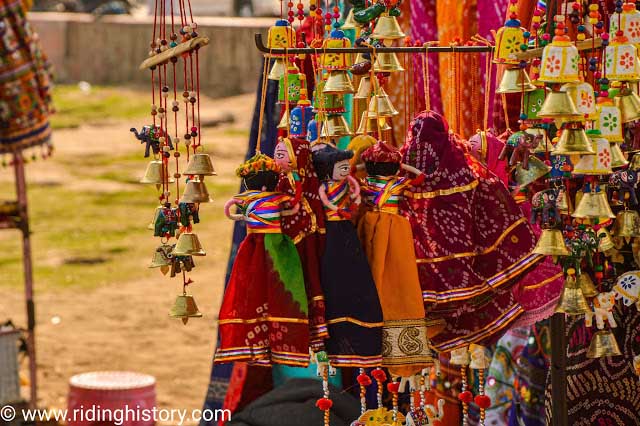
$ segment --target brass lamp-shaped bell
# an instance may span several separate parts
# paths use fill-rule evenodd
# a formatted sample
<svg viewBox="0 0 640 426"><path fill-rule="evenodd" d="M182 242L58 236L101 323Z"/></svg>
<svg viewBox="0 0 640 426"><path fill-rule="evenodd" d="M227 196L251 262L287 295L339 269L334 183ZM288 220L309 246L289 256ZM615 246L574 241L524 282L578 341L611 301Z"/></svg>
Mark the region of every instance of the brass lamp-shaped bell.
<svg viewBox="0 0 640 426"><path fill-rule="evenodd" d="M571 216L577 218L589 218L593 219L606 218L613 218L617 217L613 213L607 199L606 193L598 189L595 191L584 192Z"/></svg>
<svg viewBox="0 0 640 426"><path fill-rule="evenodd" d="M162 206L158 206L155 210L154 214L153 219L147 227L148 230L153 230L155 229L155 225L160 214L163 208Z"/></svg>
<svg viewBox="0 0 640 426"><path fill-rule="evenodd" d="M617 214L612 234L616 237L622 237L626 239L636 237L640 237L640 216L636 210L622 210Z"/></svg>
<svg viewBox="0 0 640 426"><path fill-rule="evenodd" d="M324 117L321 123L320 138L332 138L352 135L350 128L346 120L343 115L337 114L339 115L331 115Z"/></svg>
<svg viewBox="0 0 640 426"><path fill-rule="evenodd" d="M587 298L595 297L598 293L597 289L589 275L585 273L583 273L577 276L577 283L583 294Z"/></svg>
<svg viewBox="0 0 640 426"><path fill-rule="evenodd" d="M286 72L286 66L283 58L277 56L274 60L273 64L268 75L268 80L274 80L279 81L283 77Z"/></svg>
<svg viewBox="0 0 640 426"><path fill-rule="evenodd" d="M372 88L371 81L369 76L365 76L361 78L359 84L358 89L354 96L354 99L366 99L370 96L372 92Z"/></svg>
<svg viewBox="0 0 640 426"><path fill-rule="evenodd" d="M391 102L389 97L382 87L380 88L377 94L371 97L368 107L368 117L389 117L394 116L399 114Z"/></svg>
<svg viewBox="0 0 640 426"><path fill-rule="evenodd" d="M515 67L517 68L506 68L503 73L501 80L495 92L499 94L527 92L535 90L536 86L532 84L528 75L523 68Z"/></svg>
<svg viewBox="0 0 640 426"><path fill-rule="evenodd" d="M388 125L386 118L382 117L377 118L369 116L367 119L367 113L363 112L358 128L355 133L358 135L367 134L378 133L379 130L384 131L391 130L391 126Z"/></svg>
<svg viewBox="0 0 640 426"><path fill-rule="evenodd" d="M355 9L351 8L344 22L341 26L340 28L344 30L351 29L355 29L359 27L360 26L357 22L354 17L354 10Z"/></svg>
<svg viewBox="0 0 640 426"><path fill-rule="evenodd" d="M581 125L573 125L563 129L560 137L552 153L554 155L592 154L596 153L589 138L588 137L584 129Z"/></svg>
<svg viewBox="0 0 640 426"><path fill-rule="evenodd" d="M590 311L588 303L582 291L577 283L574 275L569 274L565 280L563 291L561 295L560 300L555 312L570 315L582 315Z"/></svg>
<svg viewBox="0 0 640 426"><path fill-rule="evenodd" d="M613 168L626 167L629 163L617 142L610 142L611 162L611 167Z"/></svg>
<svg viewBox="0 0 640 426"><path fill-rule="evenodd" d="M405 70L401 65L399 60L395 52L381 52L376 54L375 60L373 66L373 71L377 73L378 72L400 72Z"/></svg>
<svg viewBox="0 0 640 426"><path fill-rule="evenodd" d="M201 153L197 153L192 155L187 166L187 167L183 173L185 175L198 175L209 176L218 175L215 171L209 154Z"/></svg>
<svg viewBox="0 0 640 426"><path fill-rule="evenodd" d="M515 179L520 189L539 179L547 175L551 171L551 167L547 165L536 157L532 155L529 157L528 164L528 169L524 169L521 162L516 166Z"/></svg>
<svg viewBox="0 0 640 426"><path fill-rule="evenodd" d="M598 252L603 253L615 247L615 243L614 243L610 233L606 228L600 228L597 233L598 239Z"/></svg>
<svg viewBox="0 0 640 426"><path fill-rule="evenodd" d="M572 211L571 202L570 198L563 187L559 192L556 201L556 206L562 214L568 214Z"/></svg>
<svg viewBox="0 0 640 426"><path fill-rule="evenodd" d="M185 325L188 323L189 318L196 318L204 316L199 310L192 295L184 294L177 296L176 300L174 304L169 313L169 316L175 318L180 318Z"/></svg>
<svg viewBox="0 0 640 426"><path fill-rule="evenodd" d="M566 91L561 90L557 91L552 89L547 95L538 113L538 118L547 118L569 120L579 120L582 116L575 105L573 101Z"/></svg>
<svg viewBox="0 0 640 426"><path fill-rule="evenodd" d="M155 252L150 265L149 268L156 268L166 266L170 266L171 264L170 254L173 247L165 244L157 248Z"/></svg>
<svg viewBox="0 0 640 426"><path fill-rule="evenodd" d="M631 159L629 167L629 169L636 171L640 170L640 152L636 153L635 153Z"/></svg>
<svg viewBox="0 0 640 426"><path fill-rule="evenodd" d="M205 250L202 247L196 234L190 232L186 232L181 234L178 238L176 245L173 250L173 256L205 256L206 254Z"/></svg>
<svg viewBox="0 0 640 426"><path fill-rule="evenodd" d="M640 97L634 91L629 88L624 88L620 90L619 94L614 97L614 103L620 110L623 123L635 121L640 119Z"/></svg>
<svg viewBox="0 0 640 426"><path fill-rule="evenodd" d="M213 201L210 197L208 191L204 182L197 179L192 179L187 182L184 192L180 200L181 203L207 203Z"/></svg>
<svg viewBox="0 0 640 426"><path fill-rule="evenodd" d="M610 143L606 139L602 138L599 130L593 130L593 129L586 132L591 141L592 146L595 154L582 155L579 161L574 166L572 174L577 175L606 175L612 173L611 162Z"/></svg>
<svg viewBox="0 0 640 426"><path fill-rule="evenodd" d="M543 229L539 239L532 253L550 256L569 256L571 253L567 247L562 232L557 229Z"/></svg>
<svg viewBox="0 0 640 426"><path fill-rule="evenodd" d="M378 20L375 25L374 31L371 35L372 38L382 40L390 40L401 39L405 36L395 16L390 16L384 13Z"/></svg>
<svg viewBox="0 0 640 426"><path fill-rule="evenodd" d="M167 171L164 169L162 160L153 160L148 164L143 177L140 181L140 183L144 183L160 185L166 182L171 183L175 182L174 178L169 174L167 177Z"/></svg>
<svg viewBox="0 0 640 426"><path fill-rule="evenodd" d="M622 354L615 338L611 330L598 330L593 336L586 357L591 359L612 356L618 356Z"/></svg>
<svg viewBox="0 0 640 426"><path fill-rule="evenodd" d="M352 83L347 71L345 70L332 70L330 72L323 90L324 93L344 94L349 93L354 93L355 91Z"/></svg>

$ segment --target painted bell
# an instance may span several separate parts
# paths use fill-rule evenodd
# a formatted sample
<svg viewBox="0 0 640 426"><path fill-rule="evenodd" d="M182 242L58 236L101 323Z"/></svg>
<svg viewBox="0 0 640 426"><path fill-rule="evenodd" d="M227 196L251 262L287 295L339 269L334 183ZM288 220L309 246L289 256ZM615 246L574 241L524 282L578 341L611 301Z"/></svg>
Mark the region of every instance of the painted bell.
<svg viewBox="0 0 640 426"><path fill-rule="evenodd" d="M536 89L536 86L532 84L528 75L524 69L517 67L512 68L508 68L504 70L501 80L495 92L499 94L528 92Z"/></svg>
<svg viewBox="0 0 640 426"><path fill-rule="evenodd" d="M517 19L510 19L505 22L504 26L498 29L495 36L494 63L501 64L518 64L519 60L514 55L517 53L521 52L520 47L524 39L524 35L525 29L521 27L521 22Z"/></svg>
<svg viewBox="0 0 640 426"><path fill-rule="evenodd" d="M154 268L170 266L171 265L171 261L170 257L172 249L172 246L164 244L157 248L155 252L150 265L149 264L149 268Z"/></svg>
<svg viewBox="0 0 640 426"><path fill-rule="evenodd" d="M380 52L376 54L374 63L373 64L373 71L377 73L378 72L400 72L405 70L401 65L399 60L395 52Z"/></svg>
<svg viewBox="0 0 640 426"><path fill-rule="evenodd" d="M560 36L556 35L551 43L545 46L543 50L539 81L547 83L566 83L579 82L579 68L580 56L577 48L570 40L568 36Z"/></svg>
<svg viewBox="0 0 640 426"><path fill-rule="evenodd" d="M528 169L524 169L521 162L516 166L515 179L519 188L522 188L537 180L546 176L551 171L551 167L547 165L536 157L531 155L528 161Z"/></svg>
<svg viewBox="0 0 640 426"><path fill-rule="evenodd" d="M534 137L540 137L541 141L533 151L533 153L543 153L550 152L555 147L549 139L546 128L534 126L532 127L528 127L524 132L531 135Z"/></svg>
<svg viewBox="0 0 640 426"><path fill-rule="evenodd" d="M559 192L556 201L556 206L562 214L568 214L572 212L571 200L563 186L563 188Z"/></svg>
<svg viewBox="0 0 640 426"><path fill-rule="evenodd" d="M350 128L346 120L343 115L338 114L336 115L331 115L325 116L321 122L320 138L330 138L346 136L352 135Z"/></svg>
<svg viewBox="0 0 640 426"><path fill-rule="evenodd" d="M294 30L287 20L281 19L276 21L275 25L269 28L267 40L267 48L272 49L294 48L296 45L296 34Z"/></svg>
<svg viewBox="0 0 640 426"><path fill-rule="evenodd" d="M622 274L616 279L616 282L612 290L616 293L616 299L621 299L625 306L630 306L638 301L640 297L640 278L639 271L630 271Z"/></svg>
<svg viewBox="0 0 640 426"><path fill-rule="evenodd" d="M605 357L622 355L614 335L610 330L600 330L595 332L593 336L589 347L587 351L587 358L592 359Z"/></svg>
<svg viewBox="0 0 640 426"><path fill-rule="evenodd" d="M208 191L204 182L198 179L190 179L187 183L184 191L180 200L181 203L205 203L214 201L210 197Z"/></svg>
<svg viewBox="0 0 640 426"><path fill-rule="evenodd" d="M584 82L578 83L569 83L563 86L562 90L566 91L576 107L579 113L586 119L595 119L596 115L596 104L594 90L590 83Z"/></svg>
<svg viewBox="0 0 640 426"><path fill-rule="evenodd" d="M269 73L267 77L269 80L273 80L278 81L283 77L286 71L286 66L283 58L277 56L274 60Z"/></svg>
<svg viewBox="0 0 640 426"><path fill-rule="evenodd" d="M607 229L603 227L597 231L598 243L598 252L603 253L615 247L615 245L611 236L611 235Z"/></svg>
<svg viewBox="0 0 640 426"><path fill-rule="evenodd" d="M609 218L613 218L617 217L613 213L607 199L606 193L597 186L595 191L584 191L571 216L577 218L588 218L592 219Z"/></svg>
<svg viewBox="0 0 640 426"><path fill-rule="evenodd" d="M326 79L318 81L314 90L313 99L313 103L314 111L329 114L340 114L345 112L344 96L331 93L324 93L324 87L326 83Z"/></svg>
<svg viewBox="0 0 640 426"><path fill-rule="evenodd" d="M640 12L637 10L634 2L625 2L622 6L622 13L615 12L610 16L609 21L610 35L612 39L616 36L617 31L620 29L625 37L633 44L637 47L640 45ZM617 25L619 21L621 25Z"/></svg>
<svg viewBox="0 0 640 426"><path fill-rule="evenodd" d="M620 109L622 121L624 123L635 121L640 119L640 96L631 89L627 87L621 89L619 93L614 98L614 104Z"/></svg>
<svg viewBox="0 0 640 426"><path fill-rule="evenodd" d="M306 89L302 95L301 93L301 98L296 107L291 111L289 119L289 135L293 137L302 138L306 138L308 131L309 122L313 119L313 108L310 102L306 97Z"/></svg>
<svg viewBox="0 0 640 426"><path fill-rule="evenodd" d="M623 36L616 36L606 48L605 53L605 74L608 79L620 81L636 81L640 79L640 69L637 58L637 48L629 42L627 38Z"/></svg>
<svg viewBox="0 0 640 426"><path fill-rule="evenodd" d="M543 255L552 256L569 256L571 253L567 247L562 232L557 229L543 229L539 239L532 253Z"/></svg>
<svg viewBox="0 0 640 426"><path fill-rule="evenodd" d="M175 182L174 178L171 175L163 166L163 162L160 160L152 160L148 164L144 175L140 181L140 183L152 184L161 185L166 182L171 183Z"/></svg>
<svg viewBox="0 0 640 426"><path fill-rule="evenodd" d="M570 315L582 315L590 311L588 303L582 291L578 285L575 276L570 274L565 280L564 286L558 306L556 308L555 312Z"/></svg>
<svg viewBox="0 0 640 426"><path fill-rule="evenodd" d="M539 119L538 114L543 104L545 99L546 91L544 87L536 87L536 89L525 93L524 98L524 105L528 120L535 120Z"/></svg>
<svg viewBox="0 0 640 426"><path fill-rule="evenodd" d="M576 163L572 172L575 175L605 175L612 174L610 145L609 141L601 137L599 130L588 130L586 132L591 141L592 147L596 154L590 154L582 155L579 161Z"/></svg>
<svg viewBox="0 0 640 426"><path fill-rule="evenodd" d="M363 111L361 118L358 128L356 131L356 135L371 134L376 134L380 131L384 131L391 130L391 126L388 125L386 118L382 117L368 116L367 118L367 113Z"/></svg>
<svg viewBox="0 0 640 426"><path fill-rule="evenodd" d="M568 176L566 173L572 169L572 164L569 155L557 155L552 152L551 155L551 161L552 169L550 173L550 178L555 180L556 179L562 179ZM557 145L559 138L555 137L554 140Z"/></svg>
<svg viewBox="0 0 640 426"><path fill-rule="evenodd" d="M320 58L320 67L326 70L347 70L352 64L352 55L345 53L321 53ZM329 38L324 40L321 49L334 48L351 48L351 41L347 38L342 30L334 29L331 33Z"/></svg>
<svg viewBox="0 0 640 426"><path fill-rule="evenodd" d="M597 295L598 291L588 273L583 273L577 276L577 283L583 294L587 298L591 298Z"/></svg>
<svg viewBox="0 0 640 426"><path fill-rule="evenodd" d="M558 141L552 153L554 155L595 154L595 152L591 141L587 135L581 124L573 123L563 129Z"/></svg>
<svg viewBox="0 0 640 426"><path fill-rule="evenodd" d="M181 319L185 326L190 318L199 317L203 316L199 310L192 295L185 294L177 296L176 300L174 304L169 313L169 316Z"/></svg>
<svg viewBox="0 0 640 426"><path fill-rule="evenodd" d="M287 114L286 110L285 109L282 113L281 119L280 120L276 127L278 128L276 129L286 129L290 127L290 123L289 119L291 114Z"/></svg>
<svg viewBox="0 0 640 426"><path fill-rule="evenodd" d="M610 142L611 162L611 167L615 169L615 168L624 167L628 165L629 163L617 142Z"/></svg>
<svg viewBox="0 0 640 426"><path fill-rule="evenodd" d="M612 99L606 98L599 98L597 107L598 115L597 121L595 123L595 127L601 131L602 137L610 141L617 142L624 142L622 122L622 118L620 110L617 106L615 106Z"/></svg>
<svg viewBox="0 0 640 426"><path fill-rule="evenodd" d="M213 166L212 161L209 154L203 153L196 153L190 157L187 167L183 173L185 175L193 175L212 176L217 175Z"/></svg>
<svg viewBox="0 0 640 426"><path fill-rule="evenodd" d="M372 88L371 81L369 76L365 76L361 78L358 87L358 89L354 96L354 99L367 99L371 96L372 92Z"/></svg>
<svg viewBox="0 0 640 426"><path fill-rule="evenodd" d="M206 253L201 244L196 234L189 232L181 233L173 250L173 256L205 256Z"/></svg>
<svg viewBox="0 0 640 426"><path fill-rule="evenodd" d="M353 85L347 71L345 70L334 70L329 73L329 77L327 78L326 83L323 89L323 93L346 94L355 92Z"/></svg>
<svg viewBox="0 0 640 426"><path fill-rule="evenodd" d="M469 350L467 346L458 348L451 351L450 364L455 365L469 365L470 361L470 357Z"/></svg>
<svg viewBox="0 0 640 426"><path fill-rule="evenodd" d="M613 229L612 235L616 237L621 237L627 239L629 238L640 237L640 217L637 211L633 210L622 210L617 214Z"/></svg>
<svg viewBox="0 0 640 426"><path fill-rule="evenodd" d="M399 114L391 102L389 97L382 87L380 87L377 94L371 97L368 107L368 117L389 117L394 116Z"/></svg>
<svg viewBox="0 0 640 426"><path fill-rule="evenodd" d="M300 92L303 87L306 87L306 76L300 72L297 66L294 64L287 68L287 72L281 76L279 80L278 101L280 104L287 102L291 105L295 105L300 98Z"/></svg>
<svg viewBox="0 0 640 426"><path fill-rule="evenodd" d="M394 40L404 38L405 36L395 16L391 16L387 14L382 14L379 18L375 25L373 33L371 35L372 38L380 40Z"/></svg>
<svg viewBox="0 0 640 426"><path fill-rule="evenodd" d="M308 126L307 127L307 134L306 139L309 143L313 143L314 142L318 139L318 121L314 118L312 118L309 122Z"/></svg>
<svg viewBox="0 0 640 426"><path fill-rule="evenodd" d="M559 119L569 121L574 121L579 120L582 116L575 105L573 101L567 92L563 90L551 90L547 95L537 115L537 118L544 118Z"/></svg>

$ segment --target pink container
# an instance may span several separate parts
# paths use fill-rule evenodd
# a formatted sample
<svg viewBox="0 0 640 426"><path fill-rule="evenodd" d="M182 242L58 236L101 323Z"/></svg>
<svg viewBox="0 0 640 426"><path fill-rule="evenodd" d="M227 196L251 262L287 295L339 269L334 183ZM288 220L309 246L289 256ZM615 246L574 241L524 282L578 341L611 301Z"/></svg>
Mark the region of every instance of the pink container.
<svg viewBox="0 0 640 426"><path fill-rule="evenodd" d="M70 379L70 388L68 400L68 407L67 422L69 426L151 426L155 424L154 414L156 405L155 377L133 372L103 371L105 372L93 372L76 375Z"/></svg>

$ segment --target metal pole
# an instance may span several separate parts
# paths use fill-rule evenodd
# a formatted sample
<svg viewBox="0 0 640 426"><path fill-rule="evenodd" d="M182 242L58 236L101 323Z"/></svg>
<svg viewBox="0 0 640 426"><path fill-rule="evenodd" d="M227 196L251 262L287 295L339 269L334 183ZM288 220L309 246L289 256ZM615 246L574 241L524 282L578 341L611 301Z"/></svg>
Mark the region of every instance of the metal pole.
<svg viewBox="0 0 640 426"><path fill-rule="evenodd" d="M551 426L568 426L567 410L566 357L566 350L567 346L566 339L566 328L565 315L562 313L556 313L551 317L550 324L551 354L551 381L552 389L551 402L552 406L551 421Z"/></svg>
<svg viewBox="0 0 640 426"><path fill-rule="evenodd" d="M30 385L30 398L29 405L32 409L36 408L37 402L37 378L35 344L35 313L33 297L33 279L30 234L27 205L27 193L24 166L24 161L21 152L17 152L13 156L18 204L20 218L20 222L19 226L23 236L23 262L25 286L25 292L27 316L27 348L29 363Z"/></svg>

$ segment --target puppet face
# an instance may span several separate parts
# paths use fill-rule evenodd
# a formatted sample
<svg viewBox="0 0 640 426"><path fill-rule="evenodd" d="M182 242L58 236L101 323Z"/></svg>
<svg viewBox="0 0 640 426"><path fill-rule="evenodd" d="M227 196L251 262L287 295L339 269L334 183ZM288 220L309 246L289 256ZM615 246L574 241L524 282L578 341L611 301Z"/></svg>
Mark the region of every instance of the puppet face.
<svg viewBox="0 0 640 426"><path fill-rule="evenodd" d="M350 172L350 164L348 159L339 161L334 165L332 176L333 181L341 181L345 179L349 176Z"/></svg>
<svg viewBox="0 0 640 426"><path fill-rule="evenodd" d="M274 155L274 159L276 163L281 169L284 173L291 171L293 167L289 152L284 142L280 141L275 148Z"/></svg>

